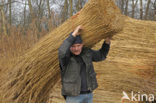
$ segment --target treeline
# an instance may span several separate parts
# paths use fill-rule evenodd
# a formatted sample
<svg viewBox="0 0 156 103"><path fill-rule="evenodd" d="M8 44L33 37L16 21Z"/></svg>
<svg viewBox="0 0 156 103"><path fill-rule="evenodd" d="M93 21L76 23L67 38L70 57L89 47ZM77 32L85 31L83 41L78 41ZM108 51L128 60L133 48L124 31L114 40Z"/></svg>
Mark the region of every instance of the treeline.
<svg viewBox="0 0 156 103"><path fill-rule="evenodd" d="M63 22L82 8L87 1L88 0L1 0L0 3L0 34L4 34L5 35L10 34L11 30L10 32L12 26L20 27L24 35L30 29L35 27L37 34L38 32L38 37L40 37L42 31L47 30L45 31L49 31L51 28L55 28ZM133 18L141 19L146 20L156 20L156 0L114 0L117 5L121 10L122 13Z"/></svg>
<svg viewBox="0 0 156 103"><path fill-rule="evenodd" d="M31 47L42 37L55 28L61 24L67 19L81 9L87 1L88 0L77 0L79 1L71 0L0 0L0 59L0 64L2 60L3 61L8 60L8 57L10 61L12 59L10 58L15 58L24 53L27 49Z"/></svg>
<svg viewBox="0 0 156 103"><path fill-rule="evenodd" d="M19 28L22 30L23 34L27 34L27 31L32 30L32 28L37 29L33 32L37 33L38 37L40 37L42 31L48 31L58 26L59 25L71 16L78 11L83 7L87 0L45 0L5 0L1 0L0 5L0 34L8 35L12 32L9 30L13 30L10 28L13 27Z"/></svg>
<svg viewBox="0 0 156 103"><path fill-rule="evenodd" d="M133 18L144 20L151 20L155 21L154 20L156 21L156 0L116 0L117 7L118 6L121 10L121 12L125 15L129 16Z"/></svg>

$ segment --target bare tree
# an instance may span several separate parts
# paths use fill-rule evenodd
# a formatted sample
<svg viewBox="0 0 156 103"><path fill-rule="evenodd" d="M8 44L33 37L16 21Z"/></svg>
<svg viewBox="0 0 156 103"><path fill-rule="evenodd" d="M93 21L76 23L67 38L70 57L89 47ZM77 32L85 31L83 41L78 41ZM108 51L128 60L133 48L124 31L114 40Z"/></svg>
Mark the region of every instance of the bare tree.
<svg viewBox="0 0 156 103"><path fill-rule="evenodd" d="M128 13L128 6L129 0L126 0L125 13L124 13L127 17Z"/></svg>
<svg viewBox="0 0 156 103"><path fill-rule="evenodd" d="M2 32L2 27L1 29L2 25L2 20L1 9L0 10L0 36ZM0 8L1 8L1 7L0 6Z"/></svg>
<svg viewBox="0 0 156 103"><path fill-rule="evenodd" d="M64 6L62 16L62 22L63 22L67 19L68 15L68 1L66 0L64 2Z"/></svg>
<svg viewBox="0 0 156 103"><path fill-rule="evenodd" d="M50 7L49 0L46 0L47 2L48 14L49 20L51 17L51 12Z"/></svg>
<svg viewBox="0 0 156 103"><path fill-rule="evenodd" d="M28 0L28 3L31 16L31 19L34 19L35 15L34 14L32 5L31 0Z"/></svg>
<svg viewBox="0 0 156 103"><path fill-rule="evenodd" d="M0 6L0 10L2 18L2 26L3 32L6 36L7 34L7 29L6 25L6 21L5 17L6 19L4 11L3 6Z"/></svg>
<svg viewBox="0 0 156 103"><path fill-rule="evenodd" d="M142 0L140 0L140 19L143 19L143 4Z"/></svg>
<svg viewBox="0 0 156 103"><path fill-rule="evenodd" d="M42 30L41 24L41 20L43 16L43 7L42 9L43 4L43 0L39 0L39 3L38 0L37 1L38 11L37 15L38 15L37 19L36 24L37 27L39 32L43 31ZM39 34L38 37L40 36Z"/></svg>
<svg viewBox="0 0 156 103"><path fill-rule="evenodd" d="M138 0L136 0L136 2L133 1L135 0L132 0L132 18L134 18L135 10Z"/></svg>
<svg viewBox="0 0 156 103"><path fill-rule="evenodd" d="M73 14L73 0L69 0L70 8L70 16L74 15Z"/></svg>
<svg viewBox="0 0 156 103"><path fill-rule="evenodd" d="M24 12L24 16L23 14L24 18L24 22L23 25L25 29L26 21L26 2L25 0Z"/></svg>
<svg viewBox="0 0 156 103"><path fill-rule="evenodd" d="M123 14L124 12L124 1L126 0L121 0L121 8Z"/></svg>
<svg viewBox="0 0 156 103"><path fill-rule="evenodd" d="M8 0L9 4L9 23L11 26L12 22L12 5L11 1L13 0Z"/></svg>
<svg viewBox="0 0 156 103"><path fill-rule="evenodd" d="M144 16L145 20L147 20L149 9L149 5L150 7L151 0L148 0L146 8L145 17Z"/></svg>
<svg viewBox="0 0 156 103"><path fill-rule="evenodd" d="M155 22L156 20L156 0L155 0L153 4L154 9L155 13Z"/></svg>
<svg viewBox="0 0 156 103"><path fill-rule="evenodd" d="M38 18L42 18L43 14L43 7L42 9L43 5L43 0L39 0L38 9Z"/></svg>
<svg viewBox="0 0 156 103"><path fill-rule="evenodd" d="M78 12L82 7L82 5L81 0L78 0L77 3L76 8Z"/></svg>

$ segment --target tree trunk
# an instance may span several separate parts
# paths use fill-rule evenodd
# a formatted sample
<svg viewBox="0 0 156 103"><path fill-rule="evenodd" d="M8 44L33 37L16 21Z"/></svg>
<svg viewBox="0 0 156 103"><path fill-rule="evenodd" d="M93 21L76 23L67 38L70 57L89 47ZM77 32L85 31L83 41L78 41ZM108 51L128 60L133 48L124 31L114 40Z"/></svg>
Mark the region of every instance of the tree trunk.
<svg viewBox="0 0 156 103"><path fill-rule="evenodd" d="M81 0L78 0L77 3L77 5L76 8L78 12L81 8L81 3L82 5Z"/></svg>
<svg viewBox="0 0 156 103"><path fill-rule="evenodd" d="M69 0L70 8L70 16L74 15L73 14L73 0Z"/></svg>
<svg viewBox="0 0 156 103"><path fill-rule="evenodd" d="M145 20L147 20L149 9L149 5L150 7L151 0L148 0L146 8L145 16Z"/></svg>
<svg viewBox="0 0 156 103"><path fill-rule="evenodd" d="M51 89L53 88L56 83L60 78L60 74L58 58L58 49L62 43L69 35L73 30L73 28L75 28L79 25L81 24L83 26L82 35L81 34L85 47L91 47L98 42L106 37L114 35L122 30L124 22L124 18L121 14L120 11L113 2L114 1L108 0L90 0L84 7L80 12L80 14L76 16L73 16L53 31L49 33L36 44L18 60L16 64L10 71L12 73L8 73L7 77L9 77L3 80L4 82L2 86L0 86L0 91L4 98L2 99L3 103L46 103ZM112 11L110 12L106 12L110 10Z"/></svg>
<svg viewBox="0 0 156 103"><path fill-rule="evenodd" d="M38 20L36 21L36 25L38 29L39 32L43 31L42 30L41 24L41 20L43 15L43 10L41 8L42 4L42 0L40 0L38 7ZM40 38L40 35L38 33L38 38Z"/></svg>
<svg viewBox="0 0 156 103"><path fill-rule="evenodd" d="M135 9L134 6L134 0L132 0L132 16L130 17L134 18Z"/></svg>
<svg viewBox="0 0 156 103"><path fill-rule="evenodd" d="M140 19L143 19L143 5L142 0L140 0Z"/></svg>
<svg viewBox="0 0 156 103"><path fill-rule="evenodd" d="M31 0L28 0L29 10L30 10L31 20L33 20L35 16L34 14L32 5Z"/></svg>
<svg viewBox="0 0 156 103"><path fill-rule="evenodd" d="M126 0L126 2L125 13L126 17L128 14L128 6L129 0Z"/></svg>
<svg viewBox="0 0 156 103"><path fill-rule="evenodd" d="M24 12L23 14L24 18L23 29L24 31L23 33L25 36L26 32L26 27L27 29L26 22L26 5L27 5L25 0Z"/></svg>
<svg viewBox="0 0 156 103"><path fill-rule="evenodd" d="M4 11L3 6L0 6L0 10L2 18L2 26L4 35L7 35L7 30L6 23L6 19Z"/></svg>
<svg viewBox="0 0 156 103"><path fill-rule="evenodd" d="M124 12L124 1L126 0L121 0L121 10L123 14Z"/></svg>
<svg viewBox="0 0 156 103"><path fill-rule="evenodd" d="M83 6L82 5L83 0L78 0L80 1L80 5L79 6L81 10Z"/></svg>
<svg viewBox="0 0 156 103"><path fill-rule="evenodd" d="M155 12L155 22L156 20L156 0L155 0L153 5Z"/></svg>
<svg viewBox="0 0 156 103"><path fill-rule="evenodd" d="M24 24L23 25L25 29L26 21L26 2L25 0L24 12L24 16L23 14L24 18Z"/></svg>
<svg viewBox="0 0 156 103"><path fill-rule="evenodd" d="M41 7L43 2L42 1L44 0L40 0L38 7L38 18L42 18L43 14L43 10L42 7Z"/></svg>
<svg viewBox="0 0 156 103"><path fill-rule="evenodd" d="M137 4L138 0L136 0L136 2L133 1L135 0L132 0L132 18L134 18L135 12L135 8Z"/></svg>
<svg viewBox="0 0 156 103"><path fill-rule="evenodd" d="M3 25L2 24L3 22L2 21L1 8L0 9L0 28L1 26L0 31L0 35L1 35L3 30L2 29Z"/></svg>
<svg viewBox="0 0 156 103"><path fill-rule="evenodd" d="M11 27L12 21L12 5L11 1L13 0L9 0L9 23Z"/></svg>
<svg viewBox="0 0 156 103"><path fill-rule="evenodd" d="M64 2L64 7L62 15L62 21L60 22L64 22L68 17L68 1L66 0Z"/></svg>
<svg viewBox="0 0 156 103"><path fill-rule="evenodd" d="M47 2L48 14L49 20L51 17L51 12L50 7L49 0L46 0Z"/></svg>

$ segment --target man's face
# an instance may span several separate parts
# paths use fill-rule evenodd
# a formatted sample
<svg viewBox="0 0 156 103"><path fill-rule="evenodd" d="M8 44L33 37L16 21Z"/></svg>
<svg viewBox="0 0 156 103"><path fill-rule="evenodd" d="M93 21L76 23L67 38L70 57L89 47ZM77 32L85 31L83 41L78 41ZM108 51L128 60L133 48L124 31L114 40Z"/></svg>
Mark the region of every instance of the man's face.
<svg viewBox="0 0 156 103"><path fill-rule="evenodd" d="M70 48L70 50L73 54L78 55L80 54L82 50L83 44L73 44Z"/></svg>

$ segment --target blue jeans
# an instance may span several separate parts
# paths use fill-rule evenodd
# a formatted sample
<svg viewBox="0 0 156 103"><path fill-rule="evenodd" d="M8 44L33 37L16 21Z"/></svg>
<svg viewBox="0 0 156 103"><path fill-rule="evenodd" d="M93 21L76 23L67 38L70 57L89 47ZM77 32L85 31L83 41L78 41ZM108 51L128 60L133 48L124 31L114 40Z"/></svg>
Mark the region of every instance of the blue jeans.
<svg viewBox="0 0 156 103"><path fill-rule="evenodd" d="M92 103L93 101L93 93L88 93L90 94L81 94L77 96L67 96L66 101L66 103Z"/></svg>

